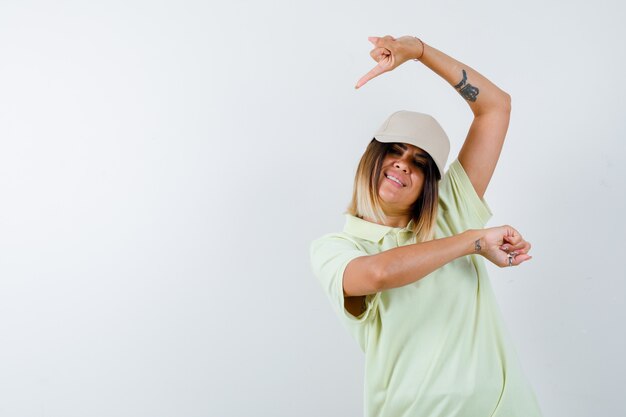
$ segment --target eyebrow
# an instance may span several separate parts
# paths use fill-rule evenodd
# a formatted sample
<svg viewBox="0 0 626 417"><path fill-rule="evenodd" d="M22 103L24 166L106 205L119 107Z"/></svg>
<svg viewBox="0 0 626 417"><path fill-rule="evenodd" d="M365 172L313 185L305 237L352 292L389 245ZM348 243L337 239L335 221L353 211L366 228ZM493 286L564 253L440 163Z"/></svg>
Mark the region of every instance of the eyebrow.
<svg viewBox="0 0 626 417"><path fill-rule="evenodd" d="M414 155L415 157L426 158L426 153L424 153L416 152ZM407 150L407 146L405 144L401 143L397 143L395 144L401 148L401 149L406 150Z"/></svg>

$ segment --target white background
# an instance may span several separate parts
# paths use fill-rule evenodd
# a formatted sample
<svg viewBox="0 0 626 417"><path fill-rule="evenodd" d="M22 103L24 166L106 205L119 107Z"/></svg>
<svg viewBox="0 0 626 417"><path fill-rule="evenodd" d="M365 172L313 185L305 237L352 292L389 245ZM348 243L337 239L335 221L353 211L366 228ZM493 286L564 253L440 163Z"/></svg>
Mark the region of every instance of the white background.
<svg viewBox="0 0 626 417"><path fill-rule="evenodd" d="M487 226L512 224L533 244L534 259L515 269L488 268L501 309L545 416L625 415L626 378L624 234L626 160L624 10L619 1L395 1L227 2L118 0L105 2L49 2L3 1L0 5L0 416L178 416L357 416L362 414L363 355L340 323L310 270L308 249L311 239L342 228L356 165L375 128L395 109L429 112L441 122L453 142L449 162L456 157L471 121L470 108L447 83L418 62L410 62L354 91L356 80L373 66L368 35L414 35L481 72L513 97L512 121L502 155L485 197L495 215Z"/></svg>

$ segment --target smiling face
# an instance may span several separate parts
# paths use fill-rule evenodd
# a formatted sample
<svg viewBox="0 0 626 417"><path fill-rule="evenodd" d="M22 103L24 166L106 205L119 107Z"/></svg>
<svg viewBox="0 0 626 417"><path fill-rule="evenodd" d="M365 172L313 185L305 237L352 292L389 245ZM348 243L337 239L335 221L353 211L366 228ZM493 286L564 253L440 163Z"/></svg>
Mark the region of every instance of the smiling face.
<svg viewBox="0 0 626 417"><path fill-rule="evenodd" d="M352 196L347 213L373 223L394 227L407 227L410 221L414 222L412 230L418 242L433 239L439 204L438 194L440 175L435 162L428 153L416 146L402 143L379 142L376 138L372 138L361 158L356 171Z"/></svg>
<svg viewBox="0 0 626 417"><path fill-rule="evenodd" d="M420 196L424 185L425 177L424 170L427 164L426 153L422 149L410 144L396 143L391 145L382 163L381 175L379 179L379 196L383 203L383 209L388 214L397 214L409 212L416 201Z"/></svg>

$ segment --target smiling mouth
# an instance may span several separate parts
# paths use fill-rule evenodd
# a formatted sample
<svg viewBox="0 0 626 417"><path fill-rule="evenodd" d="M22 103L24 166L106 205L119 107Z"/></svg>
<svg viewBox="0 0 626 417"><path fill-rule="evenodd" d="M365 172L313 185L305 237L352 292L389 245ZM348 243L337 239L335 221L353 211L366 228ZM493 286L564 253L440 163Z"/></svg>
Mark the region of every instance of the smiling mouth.
<svg viewBox="0 0 626 417"><path fill-rule="evenodd" d="M392 175L389 175L385 174L385 177L389 180L393 182L399 186L401 187L405 187L406 185L403 184L399 179Z"/></svg>

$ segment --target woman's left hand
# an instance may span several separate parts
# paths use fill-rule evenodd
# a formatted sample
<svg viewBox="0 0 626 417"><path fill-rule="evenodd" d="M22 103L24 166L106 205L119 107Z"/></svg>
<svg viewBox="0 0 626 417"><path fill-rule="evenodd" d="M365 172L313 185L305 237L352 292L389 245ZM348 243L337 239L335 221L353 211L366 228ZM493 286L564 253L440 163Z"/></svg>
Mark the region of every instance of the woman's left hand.
<svg viewBox="0 0 626 417"><path fill-rule="evenodd" d="M355 87L357 89L373 78L381 74L392 70L408 60L417 58L421 56L423 52L424 44L414 36L403 36L397 39L388 35L384 37L369 37L368 39L375 47L369 54L378 64L358 81Z"/></svg>

